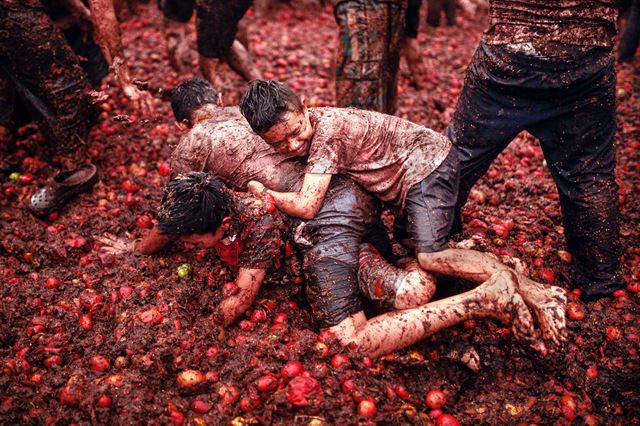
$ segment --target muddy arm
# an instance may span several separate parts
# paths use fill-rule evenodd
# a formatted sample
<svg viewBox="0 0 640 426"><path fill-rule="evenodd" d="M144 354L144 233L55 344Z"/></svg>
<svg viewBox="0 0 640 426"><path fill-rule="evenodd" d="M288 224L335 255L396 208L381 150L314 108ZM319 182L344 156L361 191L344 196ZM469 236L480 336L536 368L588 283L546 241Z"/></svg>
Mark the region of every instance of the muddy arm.
<svg viewBox="0 0 640 426"><path fill-rule="evenodd" d="M161 233L155 226L151 231L140 240L135 242L134 247L134 251L144 255L150 255L155 253L159 251L169 244L174 238Z"/></svg>
<svg viewBox="0 0 640 426"><path fill-rule="evenodd" d="M277 208L284 213L290 216L297 217L307 220L313 219L319 210L321 206L332 178L332 174L305 174L304 181L300 192L291 192L283 193L270 190L266 190L273 198ZM261 183L252 180L248 185L249 192L258 193L266 189Z"/></svg>
<svg viewBox="0 0 640 426"><path fill-rule="evenodd" d="M151 98L148 92L142 91L132 84L129 68L127 64L121 39L120 29L113 4L113 0L89 0L91 12L91 17L97 42L106 60L114 71L124 93L133 103L136 109L141 108L148 111L151 107Z"/></svg>
<svg viewBox="0 0 640 426"><path fill-rule="evenodd" d="M236 294L226 298L221 302L220 307L223 317L224 326L226 326L232 323L239 317L246 312L253 302L262 283L263 283L266 273L266 269L254 269L240 268L235 284L239 287L240 291Z"/></svg>

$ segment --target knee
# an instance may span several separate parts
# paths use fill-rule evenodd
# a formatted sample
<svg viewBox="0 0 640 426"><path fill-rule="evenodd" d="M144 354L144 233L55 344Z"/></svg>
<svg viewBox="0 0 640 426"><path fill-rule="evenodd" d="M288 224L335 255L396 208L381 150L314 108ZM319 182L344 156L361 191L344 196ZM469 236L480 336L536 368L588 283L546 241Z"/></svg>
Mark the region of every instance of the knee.
<svg viewBox="0 0 640 426"><path fill-rule="evenodd" d="M431 274L416 265L412 270L408 271L398 288L394 304L395 309L403 310L418 307L426 304L430 301L434 294L436 289L435 277Z"/></svg>

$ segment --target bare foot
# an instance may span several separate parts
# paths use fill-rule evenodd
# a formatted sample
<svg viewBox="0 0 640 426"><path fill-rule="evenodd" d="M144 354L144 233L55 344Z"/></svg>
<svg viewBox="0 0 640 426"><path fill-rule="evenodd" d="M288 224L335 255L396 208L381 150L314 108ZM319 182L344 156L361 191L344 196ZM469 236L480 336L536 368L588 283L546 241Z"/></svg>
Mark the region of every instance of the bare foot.
<svg viewBox="0 0 640 426"><path fill-rule="evenodd" d="M547 350L543 342L539 341L536 337L534 330L534 324L532 316L519 291L517 278L514 272L505 270L496 273L477 289L483 293L486 300L488 310L490 315L499 319L507 324L511 324L511 329L517 340L527 343L531 347L543 356L546 355Z"/></svg>
<svg viewBox="0 0 640 426"><path fill-rule="evenodd" d="M567 298L565 290L556 286L546 286L530 279L525 276L519 275L518 278L520 292L528 306L533 309L539 324L543 337L558 346L562 345L567 340L566 319L566 313Z"/></svg>

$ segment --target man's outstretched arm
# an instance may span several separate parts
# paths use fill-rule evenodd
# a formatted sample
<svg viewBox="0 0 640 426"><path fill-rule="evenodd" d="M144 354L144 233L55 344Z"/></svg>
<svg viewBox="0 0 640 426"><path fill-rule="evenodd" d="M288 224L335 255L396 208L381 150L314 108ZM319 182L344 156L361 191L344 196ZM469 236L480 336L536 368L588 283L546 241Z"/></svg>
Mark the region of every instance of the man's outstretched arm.
<svg viewBox="0 0 640 426"><path fill-rule="evenodd" d="M235 321L239 317L246 312L253 302L262 283L263 283L266 273L266 269L258 269L240 268L234 283L240 288L238 293L224 299L219 306L222 314L224 326L227 326Z"/></svg>
<svg viewBox="0 0 640 426"><path fill-rule="evenodd" d="M287 215L300 218L307 220L313 219L319 211L332 178L332 174L305 174L302 189L298 192L278 192L267 189L266 190L273 198L277 208ZM248 191L254 193L259 193L265 190L264 184L256 181L250 181L248 185Z"/></svg>
<svg viewBox="0 0 640 426"><path fill-rule="evenodd" d="M97 42L108 63L114 71L124 93L133 103L136 109L142 109L146 111L151 109L151 97L149 93L140 90L132 83L121 40L121 36L119 24L116 15L113 0L89 0L89 4L91 11L91 17Z"/></svg>

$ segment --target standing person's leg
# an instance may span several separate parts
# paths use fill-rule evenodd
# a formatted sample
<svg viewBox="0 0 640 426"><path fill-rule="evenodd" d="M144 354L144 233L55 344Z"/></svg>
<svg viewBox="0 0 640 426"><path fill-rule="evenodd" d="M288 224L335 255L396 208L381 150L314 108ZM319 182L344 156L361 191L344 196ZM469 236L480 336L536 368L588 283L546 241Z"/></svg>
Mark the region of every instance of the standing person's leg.
<svg viewBox="0 0 640 426"><path fill-rule="evenodd" d="M442 330L469 319L480 318L494 318L511 325L514 337L527 343L534 342L533 320L522 298L518 293L518 283L513 274L504 270L493 276L484 284L468 292L415 308L383 314L369 320L360 312L349 317L330 329L343 345L356 349L360 354L375 357L405 348Z"/></svg>
<svg viewBox="0 0 640 426"><path fill-rule="evenodd" d="M403 44L402 49L402 55L406 60L411 76L411 82L416 88L421 89L420 79L422 58L422 53L418 39L420 16L420 11L422 0L409 0L408 6L405 15L405 27Z"/></svg>
<svg viewBox="0 0 640 426"><path fill-rule="evenodd" d="M600 65L600 55L591 65L595 72L565 90L567 101L566 113L551 120L542 122L530 130L540 141L548 164L559 191L567 244L570 252L574 255L573 284L582 289L584 299L593 300L603 297L624 286L624 281L620 272L619 218L617 187L614 174L615 158L613 142L616 129L615 106L615 93L616 79L612 54L604 66Z"/></svg>
<svg viewBox="0 0 640 426"><path fill-rule="evenodd" d="M234 42L238 28L238 23L252 4L252 0L241 0L230 2L218 0L196 0L196 19L197 41L201 70L205 78L217 86L216 82L219 64L225 60L233 70L247 80L259 79L262 75L253 65L250 55L239 42Z"/></svg>
<svg viewBox="0 0 640 426"><path fill-rule="evenodd" d="M460 232L462 226L460 213L474 184L485 174L493 161L519 133L530 119L526 112L516 111L515 107L522 103L513 91L513 86L500 73L502 68L511 69L504 62L504 58L498 58L492 52L492 48L481 43L474 55L468 69L463 88L450 124L445 132L457 148L460 165L460 178L453 233ZM504 88L500 82L506 82Z"/></svg>
<svg viewBox="0 0 640 426"><path fill-rule="evenodd" d="M187 56L189 51L189 47L187 43L185 31L185 24L189 22L193 14L195 4L195 0L157 0L158 9L163 13L163 23L170 63L175 70L180 71L185 71L187 66Z"/></svg>
<svg viewBox="0 0 640 426"><path fill-rule="evenodd" d="M91 87L76 56L66 42L61 32L49 18L42 8L25 5L15 8L0 6L0 47L1 67L16 89L17 94L23 99L33 117L38 123L41 131L58 152L73 152L78 154L77 147L83 146L93 120L97 117L97 111L90 98Z"/></svg>
<svg viewBox="0 0 640 426"><path fill-rule="evenodd" d="M338 45L336 56L336 102L339 107L354 107L392 114L396 109L397 82L401 45L404 29L404 2L381 2L341 1L334 8L335 17L339 28Z"/></svg>
<svg viewBox="0 0 640 426"><path fill-rule="evenodd" d="M633 59L640 42L640 0L633 0L632 6L625 25L622 35L621 35L618 56L619 62L631 62Z"/></svg>
<svg viewBox="0 0 640 426"><path fill-rule="evenodd" d="M427 16L426 21L428 25L434 28L440 26L441 12L442 12L443 0L428 0L428 5Z"/></svg>
<svg viewBox="0 0 640 426"><path fill-rule="evenodd" d="M456 24L456 2L453 0L444 0L444 4L443 7L448 27L449 26L455 26Z"/></svg>

